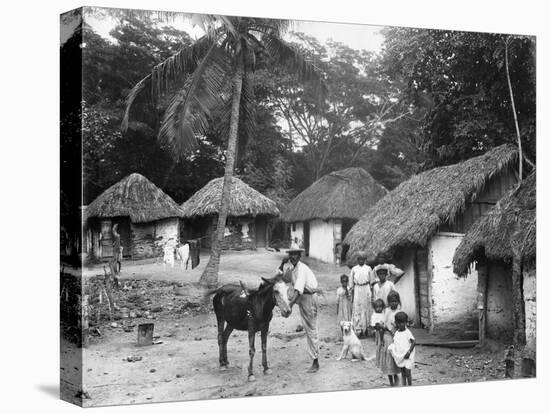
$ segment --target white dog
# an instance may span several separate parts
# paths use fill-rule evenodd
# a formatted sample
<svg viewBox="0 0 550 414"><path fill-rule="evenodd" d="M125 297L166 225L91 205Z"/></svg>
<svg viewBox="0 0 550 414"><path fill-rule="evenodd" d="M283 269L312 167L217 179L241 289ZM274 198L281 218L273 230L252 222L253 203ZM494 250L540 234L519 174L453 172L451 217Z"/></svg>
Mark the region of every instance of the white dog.
<svg viewBox="0 0 550 414"><path fill-rule="evenodd" d="M364 353L362 345L355 333L352 326L352 322L348 321L341 321L340 323L342 330L343 334L343 338L344 344L340 355L336 360L340 360L347 357L348 352L351 352L352 361L357 361L370 360L374 358L374 357L367 358Z"/></svg>

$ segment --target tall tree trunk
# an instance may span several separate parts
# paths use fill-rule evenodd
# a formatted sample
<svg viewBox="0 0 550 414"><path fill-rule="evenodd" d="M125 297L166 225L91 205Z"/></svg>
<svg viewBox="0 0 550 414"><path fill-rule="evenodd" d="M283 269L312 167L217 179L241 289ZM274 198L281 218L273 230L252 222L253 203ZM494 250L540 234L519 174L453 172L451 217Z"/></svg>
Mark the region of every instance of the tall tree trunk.
<svg viewBox="0 0 550 414"><path fill-rule="evenodd" d="M511 103L515 126L517 138L517 142L519 155L519 181L523 180L523 158L521 138L515 105L510 76L509 71L508 46L512 38L508 37L505 41L505 64L506 74Z"/></svg>
<svg viewBox="0 0 550 414"><path fill-rule="evenodd" d="M238 134L239 114L244 70L242 60L238 59L234 76L233 77L233 88L230 123L225 169L220 208L217 221L216 234L212 244L210 259L199 281L201 285L209 287L216 287L218 282L218 275L221 252L229 206L229 204L234 168Z"/></svg>

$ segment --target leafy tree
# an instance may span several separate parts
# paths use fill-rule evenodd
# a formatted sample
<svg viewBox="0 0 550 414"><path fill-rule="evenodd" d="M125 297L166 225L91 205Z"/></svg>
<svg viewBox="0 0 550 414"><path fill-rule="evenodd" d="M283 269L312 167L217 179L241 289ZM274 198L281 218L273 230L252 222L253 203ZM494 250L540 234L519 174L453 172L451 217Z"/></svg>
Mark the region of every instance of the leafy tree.
<svg viewBox="0 0 550 414"><path fill-rule="evenodd" d="M516 135L505 66L505 42L507 37L500 34L460 32L404 28L389 28L384 31L386 38L382 54L386 73L393 79L405 81L404 96L415 108L425 110L421 127L423 141L419 148L424 152L426 160L425 168L452 163L483 153L488 149L506 142L516 143ZM519 37L509 44L509 72L514 91L517 118L526 156L535 163L535 41L529 37Z"/></svg>
<svg viewBox="0 0 550 414"><path fill-rule="evenodd" d="M399 100L399 87L380 72L375 55L369 52L354 50L341 43L330 41L325 45L319 43L316 39L297 32L298 46L313 59L325 74L329 92L326 100L319 102L307 83L302 85L293 74L277 70L274 78L270 72L265 74L262 84L271 91L267 96L267 102L286 123L288 132L292 138L297 149L303 153L300 161L305 161L312 179L316 180L330 170L355 165L365 155L364 151L368 148L375 148L385 127L408 114L408 110L402 106Z"/></svg>
<svg viewBox="0 0 550 414"><path fill-rule="evenodd" d="M127 128L130 113L141 96L149 97L154 104L168 93L172 98L163 116L158 136L160 143L168 148L177 160L197 146L197 138L205 135L211 120L211 115L216 111L228 120L227 150L225 154L225 167L223 188L215 238L209 262L200 280L201 284L212 286L217 284L218 270L227 214L236 154L239 129L247 130L254 122L251 102L254 102L252 78L250 74L254 71L258 54L266 53L298 73L303 80L316 79L321 86L321 78L313 66L300 55L298 51L281 39L281 32L286 29L288 22L280 20L217 16L195 16L195 22L202 25L207 34L154 68L151 74L139 81L129 94L127 109L122 128Z"/></svg>

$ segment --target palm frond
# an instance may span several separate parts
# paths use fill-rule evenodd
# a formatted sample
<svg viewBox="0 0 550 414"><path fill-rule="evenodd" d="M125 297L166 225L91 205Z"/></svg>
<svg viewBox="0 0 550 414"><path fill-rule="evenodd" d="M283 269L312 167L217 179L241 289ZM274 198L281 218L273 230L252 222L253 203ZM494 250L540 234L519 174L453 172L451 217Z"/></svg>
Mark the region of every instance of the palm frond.
<svg viewBox="0 0 550 414"><path fill-rule="evenodd" d="M230 62L226 54L217 45L213 44L195 70L189 77L183 89L176 93L165 112L161 125L158 138L161 144L168 148L174 157L179 160L187 152L195 148L196 144L196 136L205 134L207 130L212 111L222 103L223 93L228 86L227 77L231 71Z"/></svg>
<svg viewBox="0 0 550 414"><path fill-rule="evenodd" d="M124 132L128 129L128 124L132 107L140 97L144 101L149 101L155 106L159 98L165 93L179 84L196 69L198 64L205 55L212 45L216 43L211 37L206 35L196 40L191 46L185 48L154 67L151 73L138 82L129 93L126 99L126 106L121 128Z"/></svg>
<svg viewBox="0 0 550 414"><path fill-rule="evenodd" d="M323 72L312 62L308 59L297 49L280 38L271 34L266 34L262 37L262 41L268 54L269 54L281 64L286 67L290 71L297 74L300 82L311 82L315 92L322 101L327 94L327 86L325 82Z"/></svg>

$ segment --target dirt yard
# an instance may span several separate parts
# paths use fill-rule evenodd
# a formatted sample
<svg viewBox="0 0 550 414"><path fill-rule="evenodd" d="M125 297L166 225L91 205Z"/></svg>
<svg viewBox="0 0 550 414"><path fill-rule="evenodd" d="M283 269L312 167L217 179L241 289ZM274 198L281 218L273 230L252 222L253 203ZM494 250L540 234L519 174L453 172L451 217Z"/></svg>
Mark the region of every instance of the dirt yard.
<svg viewBox="0 0 550 414"><path fill-rule="evenodd" d="M79 373L72 363L61 367L65 380L62 390L75 396L79 391L72 386L71 376L83 374L84 406L98 406L137 403L238 397L388 387L387 379L379 373L373 362L335 361L341 347L337 337L335 293L339 278L344 269L308 260L326 294L320 299L319 322L321 345L321 370L315 374L305 373L311 362L306 355L304 332L297 332L300 316L296 306L290 318L281 318L276 308L268 340L268 360L273 373L267 377L262 374L260 340L258 334L254 366L257 381L247 382L248 342L246 333L234 331L228 343L229 370L219 372L216 322L210 302L205 303L196 283L207 261L206 255L198 268L191 271L176 269L163 270L162 265L149 261L122 265L123 287L116 295L120 311L113 322L101 321L98 327L101 335L93 337L88 347L83 350L83 372ZM413 385L482 381L504 378L503 352L499 350L457 349L417 346L416 363L413 373ZM220 273L221 283L241 280L253 285L259 283L260 276L271 277L284 254L263 252L234 252L223 255ZM154 322L160 344L143 347L136 346L137 325L143 322ZM374 355L374 344L372 338L362 340L368 355ZM97 267L86 270L87 275L100 274L103 268ZM127 362L126 357L142 357L138 362ZM75 349L67 344L65 352L72 354Z"/></svg>

